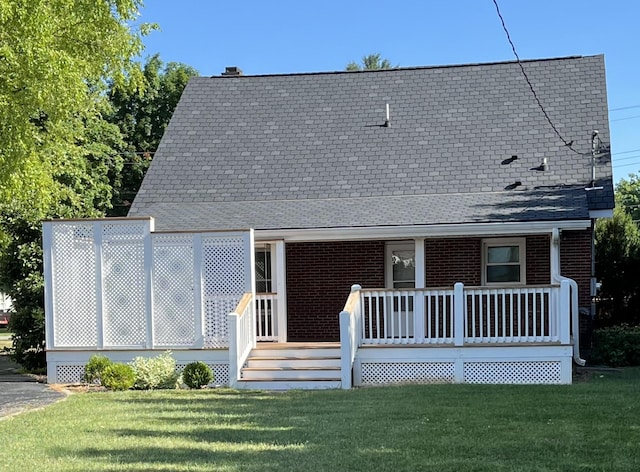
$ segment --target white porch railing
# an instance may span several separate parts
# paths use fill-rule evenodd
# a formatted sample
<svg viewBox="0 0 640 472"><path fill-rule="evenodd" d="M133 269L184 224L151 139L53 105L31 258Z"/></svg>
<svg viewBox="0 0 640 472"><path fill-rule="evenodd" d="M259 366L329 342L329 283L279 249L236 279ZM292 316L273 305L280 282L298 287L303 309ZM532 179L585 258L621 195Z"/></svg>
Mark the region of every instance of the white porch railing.
<svg viewBox="0 0 640 472"><path fill-rule="evenodd" d="M278 341L277 313L278 308L277 303L277 293L256 293L256 337L257 341Z"/></svg>
<svg viewBox="0 0 640 472"><path fill-rule="evenodd" d="M559 285L546 285L522 287L465 287L458 282L453 289L361 290L361 325L359 331L361 344L449 344L456 345L488 343L494 344L507 343L554 343L569 344L569 310L570 286L568 281L564 281Z"/></svg>
<svg viewBox="0 0 640 472"><path fill-rule="evenodd" d="M352 373L355 356L359 343L359 334L362 323L362 301L360 293L361 287L358 285L353 285L349 296L343 310L339 315L340 327L341 355L341 387L344 389L350 389L352 385Z"/></svg>
<svg viewBox="0 0 640 472"><path fill-rule="evenodd" d="M255 330L256 326L255 319L255 306L252 293L245 293L236 308L236 310L228 315L229 337L229 364L230 386L235 387L241 378L241 370L250 352L256 345Z"/></svg>

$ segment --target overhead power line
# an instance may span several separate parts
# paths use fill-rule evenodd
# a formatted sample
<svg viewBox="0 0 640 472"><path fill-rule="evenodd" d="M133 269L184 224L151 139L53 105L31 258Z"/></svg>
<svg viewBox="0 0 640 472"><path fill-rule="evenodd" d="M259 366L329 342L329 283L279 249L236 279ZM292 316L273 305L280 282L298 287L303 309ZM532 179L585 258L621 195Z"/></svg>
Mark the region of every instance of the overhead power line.
<svg viewBox="0 0 640 472"><path fill-rule="evenodd" d="M615 119L609 120L612 122L622 121L627 120L640 118L640 115L637 115L633 116L627 117Z"/></svg>
<svg viewBox="0 0 640 472"><path fill-rule="evenodd" d="M610 111L618 111L632 109L636 108L640 108L640 104L638 105L634 105L622 107L611 109L608 110Z"/></svg>
<svg viewBox="0 0 640 472"><path fill-rule="evenodd" d="M573 140L569 141L566 140L559 131L551 119L541 102L528 76L517 52L499 8L497 0L493 0L494 5L498 16L500 20L508 41L523 75L536 101L544 116L560 140L573 152L580 155L587 155L591 153L582 153L574 149L573 148Z"/></svg>

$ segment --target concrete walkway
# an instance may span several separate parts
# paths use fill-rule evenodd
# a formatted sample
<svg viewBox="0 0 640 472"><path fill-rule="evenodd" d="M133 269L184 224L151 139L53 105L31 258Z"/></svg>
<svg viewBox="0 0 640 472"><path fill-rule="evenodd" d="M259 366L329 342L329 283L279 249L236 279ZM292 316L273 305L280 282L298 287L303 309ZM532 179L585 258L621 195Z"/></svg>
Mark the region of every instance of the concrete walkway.
<svg viewBox="0 0 640 472"><path fill-rule="evenodd" d="M34 378L17 373L19 366L10 360L7 354L0 353L0 420L6 417L28 410L40 408L65 398L65 394L52 390L45 384L36 382Z"/></svg>

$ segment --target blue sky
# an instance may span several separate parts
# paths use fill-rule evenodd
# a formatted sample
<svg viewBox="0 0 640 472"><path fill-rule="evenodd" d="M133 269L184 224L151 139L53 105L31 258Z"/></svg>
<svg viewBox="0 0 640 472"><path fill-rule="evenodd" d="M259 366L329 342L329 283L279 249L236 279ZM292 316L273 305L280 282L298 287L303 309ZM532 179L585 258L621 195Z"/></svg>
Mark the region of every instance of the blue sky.
<svg viewBox="0 0 640 472"><path fill-rule="evenodd" d="M407 1L347 0L300 1L280 0L211 1L207 0L147 0L141 16L141 21L158 23L160 28L145 39L146 55L158 53L165 62L176 61L193 66L203 75L219 75L226 66L238 66L248 75L343 70L347 63L377 51L398 66L426 66L514 60L513 53L502 28L492 0ZM605 54L614 175L616 181L640 170L640 4L638 0L615 0L608 2L589 0L497 0L520 58L527 59L580 55ZM585 135L576 139L590 140L591 130L585 130Z"/></svg>

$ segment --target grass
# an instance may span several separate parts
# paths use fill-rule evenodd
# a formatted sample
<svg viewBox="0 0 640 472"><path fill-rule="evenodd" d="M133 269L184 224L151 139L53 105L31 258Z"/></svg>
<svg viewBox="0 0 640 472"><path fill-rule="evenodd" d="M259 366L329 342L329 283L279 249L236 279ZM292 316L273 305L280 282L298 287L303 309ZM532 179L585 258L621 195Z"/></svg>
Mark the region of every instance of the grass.
<svg viewBox="0 0 640 472"><path fill-rule="evenodd" d="M640 471L640 368L617 373L607 373L570 386L419 385L334 391L248 392L228 390L128 392L76 394L56 405L0 421L0 438L4 438L1 469L9 471L39 470L84 471L292 471L634 471Z"/></svg>

